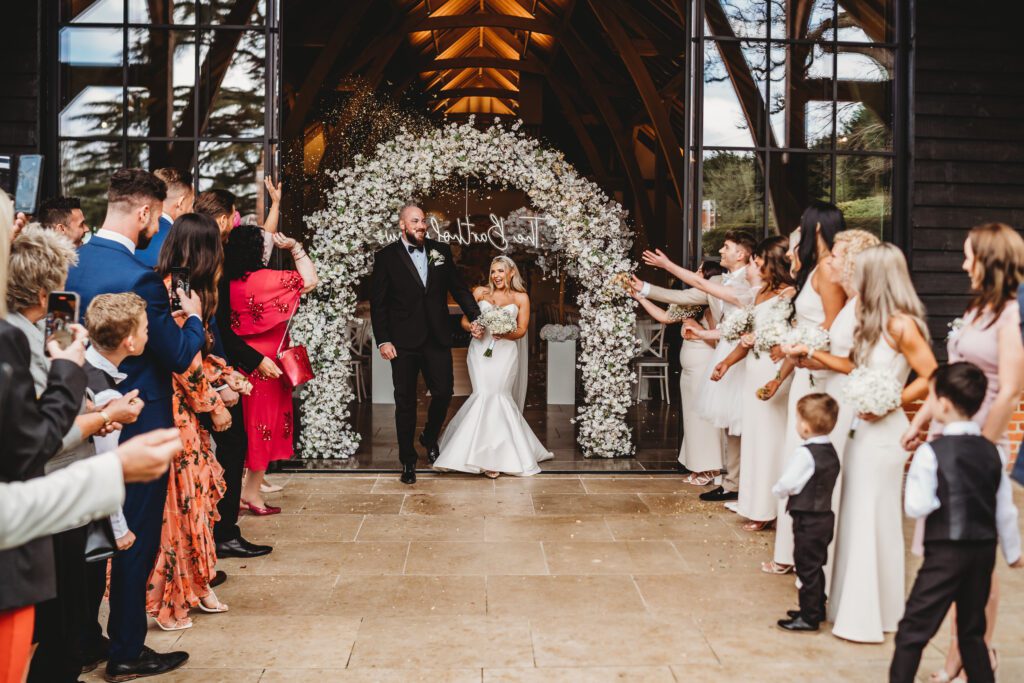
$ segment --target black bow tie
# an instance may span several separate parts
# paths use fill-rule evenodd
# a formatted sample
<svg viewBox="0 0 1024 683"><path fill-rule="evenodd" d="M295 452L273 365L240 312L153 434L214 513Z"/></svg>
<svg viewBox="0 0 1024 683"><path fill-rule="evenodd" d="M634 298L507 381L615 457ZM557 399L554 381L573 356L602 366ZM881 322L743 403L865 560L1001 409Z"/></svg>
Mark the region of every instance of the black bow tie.
<svg viewBox="0 0 1024 683"><path fill-rule="evenodd" d="M420 251L420 252L424 251L424 245L417 246L411 245L407 245L408 250L410 254L415 253L413 252Z"/></svg>

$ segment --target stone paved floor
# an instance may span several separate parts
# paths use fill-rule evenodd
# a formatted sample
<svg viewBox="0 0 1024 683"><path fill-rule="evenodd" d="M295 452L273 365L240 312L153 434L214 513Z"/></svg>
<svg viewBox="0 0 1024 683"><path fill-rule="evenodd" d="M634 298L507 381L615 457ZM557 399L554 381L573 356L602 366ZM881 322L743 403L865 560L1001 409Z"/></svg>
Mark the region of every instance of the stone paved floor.
<svg viewBox="0 0 1024 683"><path fill-rule="evenodd" d="M192 655L185 670L155 680L215 683L275 683L286 681L562 682L567 681L882 681L885 677L892 644L857 646L823 632L811 636L782 633L773 624L797 600L792 578L762 575L758 563L769 557L773 533L744 533L736 516L717 505L705 504L676 476L543 475L527 480L424 475L415 487L402 486L395 475L279 475L286 489L272 498L286 513L270 518L243 517L244 532L250 540L275 544L275 552L264 559L221 561L230 578L217 592L232 610L224 615L196 614L193 630L165 634L152 625L148 644L157 649L182 648ZM1024 571L1010 572L1000 558L1004 597L998 633L1002 681L1024 681ZM941 663L947 639L940 637L927 649L920 680ZM918 564L910 560L908 579Z"/></svg>

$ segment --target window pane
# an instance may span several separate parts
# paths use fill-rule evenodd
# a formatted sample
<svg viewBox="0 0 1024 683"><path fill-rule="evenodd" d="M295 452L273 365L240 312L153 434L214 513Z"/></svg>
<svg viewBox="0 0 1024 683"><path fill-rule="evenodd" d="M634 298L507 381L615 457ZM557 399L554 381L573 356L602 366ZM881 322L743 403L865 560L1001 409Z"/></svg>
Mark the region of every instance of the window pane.
<svg viewBox="0 0 1024 683"><path fill-rule="evenodd" d="M768 0L724 0L719 3L708 3L705 14L707 35L734 35L740 37L765 38L767 31Z"/></svg>
<svg viewBox="0 0 1024 683"><path fill-rule="evenodd" d="M765 45L760 43L706 41L704 52L703 135L704 146L734 146L749 147L763 141L767 70L767 57ZM733 84L737 82L754 85L736 89Z"/></svg>
<svg viewBox="0 0 1024 683"><path fill-rule="evenodd" d="M721 246L725 231L735 229L748 229L761 236L763 224L764 183L761 165L753 152L741 153L718 151L709 151L704 153L703 168L703 190L701 228L703 253L708 256L714 256Z"/></svg>
<svg viewBox="0 0 1024 683"><path fill-rule="evenodd" d="M238 199L237 207L242 215L255 212L257 194L263 189L263 145L258 143L211 142L200 142L199 153L199 167L198 182L200 191L215 188L229 189Z"/></svg>
<svg viewBox="0 0 1024 683"><path fill-rule="evenodd" d="M79 24L92 23L123 23L124 17L124 5L123 0L61 0L60 7L60 21Z"/></svg>
<svg viewBox="0 0 1024 683"><path fill-rule="evenodd" d="M221 54L231 54L230 63L221 81L217 83L206 77L200 84L200 100L211 103L206 129L200 132L204 137L260 137L264 134L265 98L265 71L266 55L264 34L250 31L221 30L205 33L203 38L207 51L206 59L217 60Z"/></svg>
<svg viewBox="0 0 1024 683"><path fill-rule="evenodd" d="M795 40L831 40L834 36L834 20L835 4L834 0L815 0L811 5L809 15L805 15L803 22L794 21L791 13L798 9L806 12L806 2L797 3L796 0L772 0L770 33L772 38L776 40L790 39Z"/></svg>
<svg viewBox="0 0 1024 683"><path fill-rule="evenodd" d="M267 0L199 0L199 16L201 23L212 24L248 25L261 27L265 24L266 8Z"/></svg>
<svg viewBox="0 0 1024 683"><path fill-rule="evenodd" d="M119 141L61 141L60 146L60 164L61 194L80 198L86 219L90 226L100 226L105 213L107 185L111 174L122 166L122 147Z"/></svg>
<svg viewBox="0 0 1024 683"><path fill-rule="evenodd" d="M837 58L839 100L837 107L837 147L841 149L855 149L888 150L892 148L892 132L893 118L891 68L894 57L892 50L880 48L867 48L872 54L840 53Z"/></svg>
<svg viewBox="0 0 1024 683"><path fill-rule="evenodd" d="M59 134L63 136L87 136L102 137L123 135L123 91L121 86L81 86L82 81L89 77L78 72L73 72L64 78L65 97L67 101L62 108L59 117Z"/></svg>
<svg viewBox="0 0 1024 683"><path fill-rule="evenodd" d="M839 3L839 29L837 37L839 41L862 42L890 42L894 40L894 29L893 12L895 3L891 0L874 0L870 2L863 2L859 0L846 0Z"/></svg>
<svg viewBox="0 0 1024 683"><path fill-rule="evenodd" d="M817 45L794 44L790 45L772 45L772 97L771 124L777 145L792 148L831 149L832 133L832 87L833 57Z"/></svg>
<svg viewBox="0 0 1024 683"><path fill-rule="evenodd" d="M123 30L118 28L88 28L67 27L60 29L60 51L59 58L61 63L74 66L121 66L123 50Z"/></svg>
<svg viewBox="0 0 1024 683"><path fill-rule="evenodd" d="M848 228L860 228L871 232L881 237L891 236L892 202L892 159L887 157L859 156L839 155L837 159L836 188L836 204L843 210Z"/></svg>
<svg viewBox="0 0 1024 683"><path fill-rule="evenodd" d="M193 135L194 125L192 113L185 110L192 100L195 77L195 31L170 31L158 29L131 29L129 33L129 60L132 65L128 107L129 123L129 135L165 137Z"/></svg>
<svg viewBox="0 0 1024 683"><path fill-rule="evenodd" d="M769 180L770 219L769 226L771 231L787 234L798 225L800 216L810 202L816 200L831 201L831 155L787 152L773 152L770 157Z"/></svg>
<svg viewBox="0 0 1024 683"><path fill-rule="evenodd" d="M194 0L165 0L157 5L150 0L129 0L128 9L129 22L135 24L194 24L196 16L196 6ZM158 8L158 13L154 15L152 11L154 6Z"/></svg>

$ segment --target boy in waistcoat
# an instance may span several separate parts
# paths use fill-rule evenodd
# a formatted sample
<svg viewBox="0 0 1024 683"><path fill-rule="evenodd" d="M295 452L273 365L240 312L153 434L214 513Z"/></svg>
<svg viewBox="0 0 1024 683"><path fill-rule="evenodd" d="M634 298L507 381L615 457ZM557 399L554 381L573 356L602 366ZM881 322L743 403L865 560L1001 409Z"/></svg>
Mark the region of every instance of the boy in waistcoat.
<svg viewBox="0 0 1024 683"><path fill-rule="evenodd" d="M917 448L908 474L903 508L910 518L926 518L924 537L925 555L899 625L889 681L914 681L922 652L943 621L952 603L956 603L957 637L964 670L971 683L985 683L995 680L984 635L986 628L985 607L989 597L997 539L1008 564L1015 568L1021 567L1021 543L1010 483L1004 467L1006 454L982 436L979 426L970 420L983 403L987 387L986 375L973 364L961 362L939 367L932 376L929 398L935 420L944 425L942 436Z"/></svg>
<svg viewBox="0 0 1024 683"><path fill-rule="evenodd" d="M828 547L834 535L835 516L831 508L833 491L840 471L840 460L828 436L836 424L839 410L837 402L827 393L811 393L797 402L797 430L803 442L797 449L772 491L779 498L788 497L787 510L793 519L795 571L800 581L799 610L788 611L788 618L777 621L779 628L794 632L816 632L825 617L825 579L823 567L827 560Z"/></svg>

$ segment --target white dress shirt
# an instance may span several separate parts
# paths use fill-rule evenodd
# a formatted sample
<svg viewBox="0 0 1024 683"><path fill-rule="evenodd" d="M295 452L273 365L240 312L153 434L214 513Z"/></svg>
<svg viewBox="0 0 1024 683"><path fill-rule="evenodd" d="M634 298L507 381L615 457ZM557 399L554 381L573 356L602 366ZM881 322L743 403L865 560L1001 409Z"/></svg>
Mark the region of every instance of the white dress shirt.
<svg viewBox="0 0 1024 683"><path fill-rule="evenodd" d="M809 438L795 450L794 454L789 460L779 480L772 488L772 493L779 499L799 494L815 472L815 464L813 456L806 446L810 444L827 444L831 442L828 434Z"/></svg>
<svg viewBox="0 0 1024 683"><path fill-rule="evenodd" d="M0 483L0 550L16 547L32 540L82 526L92 520L107 516L120 507L124 497L123 468L117 453L105 453L75 463L55 472L23 482Z"/></svg>
<svg viewBox="0 0 1024 683"><path fill-rule="evenodd" d="M413 246L402 236L400 239L405 249L412 261L417 271L424 286L426 286L427 281L428 269L429 264L425 244L420 248L410 252L408 248Z"/></svg>
<svg viewBox="0 0 1024 683"><path fill-rule="evenodd" d="M939 508L937 458L930 444L924 443L916 451L907 475L904 503L905 514L912 518L924 518ZM999 486L997 490L995 518L999 542L1007 563L1012 564L1021 557L1021 540L1018 525L1018 511L1013 502L1013 494L1009 478L1006 472L1007 456L1003 449L997 447L1003 467ZM981 435L980 427L974 421L948 423L943 430L943 435Z"/></svg>
<svg viewBox="0 0 1024 683"><path fill-rule="evenodd" d="M136 244L127 237L118 233L106 229L100 228L95 234L95 236L117 242L126 248L134 255L136 251Z"/></svg>
<svg viewBox="0 0 1024 683"><path fill-rule="evenodd" d="M86 362L100 370L112 378L118 384L126 378L126 374L120 372L116 366L91 345L85 352ZM94 435L93 440L97 452L101 453L115 450L119 444L120 432L116 431L104 436ZM110 515L110 519L115 538L119 539L123 537L130 531L122 509L118 507L117 511ZM104 390L95 395L94 401L97 406L104 405L110 401L120 398L124 395L116 390Z"/></svg>

